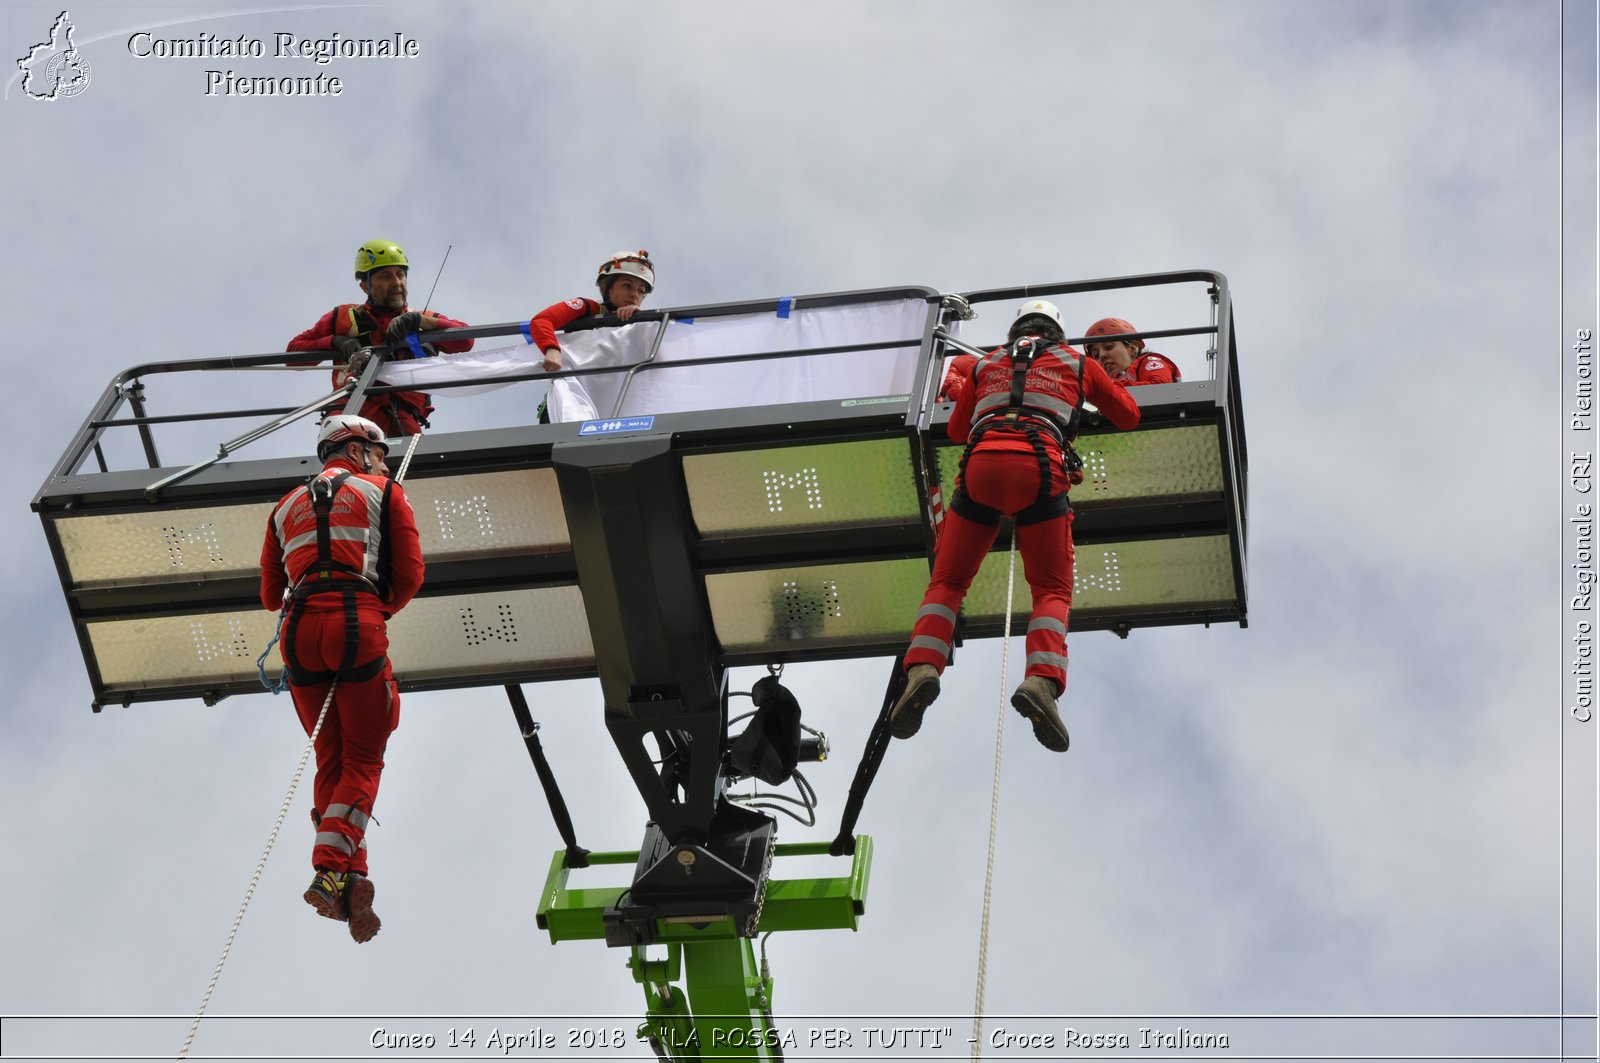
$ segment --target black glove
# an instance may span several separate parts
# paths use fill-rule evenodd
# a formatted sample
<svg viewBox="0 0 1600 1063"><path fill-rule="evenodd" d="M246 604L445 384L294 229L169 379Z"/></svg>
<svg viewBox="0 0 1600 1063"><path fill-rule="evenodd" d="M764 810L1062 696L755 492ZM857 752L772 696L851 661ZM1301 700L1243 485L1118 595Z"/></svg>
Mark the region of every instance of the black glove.
<svg viewBox="0 0 1600 1063"><path fill-rule="evenodd" d="M386 340L391 343L402 342L407 335L419 331L421 319L420 311L407 311L393 318L386 331Z"/></svg>
<svg viewBox="0 0 1600 1063"><path fill-rule="evenodd" d="M330 346L341 358L348 359L361 349L362 345L356 337L350 336L334 336L331 341Z"/></svg>

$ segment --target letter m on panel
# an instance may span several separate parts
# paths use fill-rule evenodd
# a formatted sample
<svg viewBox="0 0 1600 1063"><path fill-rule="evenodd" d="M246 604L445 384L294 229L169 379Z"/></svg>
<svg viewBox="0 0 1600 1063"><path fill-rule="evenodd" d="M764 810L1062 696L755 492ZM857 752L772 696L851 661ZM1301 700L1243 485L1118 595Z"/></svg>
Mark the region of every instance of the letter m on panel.
<svg viewBox="0 0 1600 1063"><path fill-rule="evenodd" d="M251 657L250 644L242 625L236 617L227 617L221 620L222 630L218 631L218 618L202 616L191 618L189 624L198 663L211 663L231 657Z"/></svg>
<svg viewBox="0 0 1600 1063"><path fill-rule="evenodd" d="M806 467L792 473L770 470L762 473L769 513L784 512L784 501L786 496L793 496L793 501L798 504L800 494L804 497L806 508L813 510L822 508L822 498L819 479L816 467Z"/></svg>
<svg viewBox="0 0 1600 1063"><path fill-rule="evenodd" d="M1113 593L1122 591L1122 580L1120 570L1120 563L1117 552L1112 549L1107 549L1100 553L1098 568L1084 565L1084 550L1080 548L1074 562L1074 590L1078 592L1092 590Z"/></svg>
<svg viewBox="0 0 1600 1063"><path fill-rule="evenodd" d="M480 619L475 608L469 605L461 608L460 613L466 643L471 646L479 646L492 641L515 643L518 639L512 608L509 604L501 603L496 606L493 618Z"/></svg>
<svg viewBox="0 0 1600 1063"><path fill-rule="evenodd" d="M493 521L487 496L480 494L460 500L435 499L435 509L441 539L448 540L475 534L479 538L492 536L494 532Z"/></svg>
<svg viewBox="0 0 1600 1063"><path fill-rule="evenodd" d="M192 528L186 528L170 525L162 527L162 543L167 552L169 562L173 568L187 568L199 564L220 565L223 561L221 543L214 523L207 522Z"/></svg>

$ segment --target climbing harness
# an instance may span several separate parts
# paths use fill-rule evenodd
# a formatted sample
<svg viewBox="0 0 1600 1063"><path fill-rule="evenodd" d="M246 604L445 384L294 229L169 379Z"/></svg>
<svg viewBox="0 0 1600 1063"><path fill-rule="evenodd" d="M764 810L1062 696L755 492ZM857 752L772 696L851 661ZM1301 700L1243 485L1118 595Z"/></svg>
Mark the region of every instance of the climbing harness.
<svg viewBox="0 0 1600 1063"><path fill-rule="evenodd" d="M986 861L977 963L971 1059L976 1062L981 1056L993 876L995 860L1003 747L1004 724L1006 720L1009 655L1013 611L1012 600L1015 584L1016 550L1015 532L1013 532L1009 557L1002 649L999 707L997 717L993 776Z"/></svg>
<svg viewBox="0 0 1600 1063"><path fill-rule="evenodd" d="M1056 493L1050 453L1044 444L1044 433L1051 435L1062 456L1063 472L1071 483L1081 482L1083 463L1073 446L1084 400L1083 356L1076 357L1077 399L1070 409L1053 395L1027 389L1027 378L1036 356L1057 346L1026 335L1011 343L1006 353L995 351L976 362L971 369L972 386L976 389L982 370L998 365L1002 358L1009 358L1011 374L1009 389L980 399L974 410L975 420L960 460L958 479L948 509L973 522L994 527L1003 515L997 510L974 501L964 489L967 460L989 432L1001 428L1024 434L1039 466L1039 489L1034 503L1012 515L1015 524L1022 526L1048 521L1072 512L1066 486Z"/></svg>
<svg viewBox="0 0 1600 1063"><path fill-rule="evenodd" d="M357 667L355 657L359 642L359 620L355 594L362 589L382 597L383 588L375 584L361 571L332 557L331 515L334 497L354 473L344 470L330 478L318 472L304 486L315 513L317 560L302 572L285 597L273 637L257 662L259 679L268 690L277 695L288 685L314 685L338 677L350 682L365 682L380 673L387 658L382 655ZM317 595L340 593L344 605L345 635L343 654L339 667L333 671L310 671L300 664L294 649L296 632L303 612L293 606ZM265 658L282 636L285 667L277 682L267 678L264 667ZM386 514L391 482L383 488L381 511ZM348 578L335 579L336 573Z"/></svg>
<svg viewBox="0 0 1600 1063"><path fill-rule="evenodd" d="M344 335L353 337L362 343L363 349L373 348L384 344L386 338L376 332L376 322L365 304L341 304L333 310L332 325L335 335ZM431 395L419 392L388 392L381 396L380 402L396 428L401 426L400 413L409 414L421 428L432 427L426 417L436 409L431 403ZM396 344L394 358L414 358L423 356L415 346ZM324 413L341 412L338 406L329 406ZM420 405L402 396L415 396L421 400ZM348 331L340 332L341 322L348 326Z"/></svg>
<svg viewBox="0 0 1600 1063"><path fill-rule="evenodd" d="M230 952L233 943L298 788L340 681L340 677L335 676L293 774L263 851L258 861L212 974L193 1022L177 1057L180 1062L186 1058ZM393 480L397 483L404 479L421 434L412 437L400 469Z"/></svg>

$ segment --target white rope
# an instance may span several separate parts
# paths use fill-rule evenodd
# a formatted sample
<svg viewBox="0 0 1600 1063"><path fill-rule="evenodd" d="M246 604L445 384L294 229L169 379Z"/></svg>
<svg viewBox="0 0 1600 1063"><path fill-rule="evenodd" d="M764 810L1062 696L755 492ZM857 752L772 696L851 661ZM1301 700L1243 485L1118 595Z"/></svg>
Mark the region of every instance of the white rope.
<svg viewBox="0 0 1600 1063"><path fill-rule="evenodd" d="M296 767L263 851L249 883L203 997L197 1013L176 1059L181 1063L186 1059L244 917L294 798L337 688L339 680L335 677ZM403 480L421 436L417 434L412 437L398 475L394 478L397 483Z"/></svg>
<svg viewBox="0 0 1600 1063"><path fill-rule="evenodd" d="M415 452L417 444L420 440L421 436L420 432L412 436L398 473L394 478L395 482L399 483L403 481Z"/></svg>
<svg viewBox="0 0 1600 1063"><path fill-rule="evenodd" d="M977 965L971 1057L974 1062L981 1058L981 1050L986 987L988 946L1002 765L1004 727L1006 719L1009 653L1013 611L1012 600L1015 583L1016 552L1015 531L1013 526L1009 558L1004 610L1005 614L1002 647L1002 662L999 706L997 716L994 763L986 863Z"/></svg>
<svg viewBox="0 0 1600 1063"><path fill-rule="evenodd" d="M177 1058L180 1063L186 1058L230 951L247 909L288 812L338 684L336 677L331 686L311 735L296 767L263 852L257 864L211 977L196 1015Z"/></svg>

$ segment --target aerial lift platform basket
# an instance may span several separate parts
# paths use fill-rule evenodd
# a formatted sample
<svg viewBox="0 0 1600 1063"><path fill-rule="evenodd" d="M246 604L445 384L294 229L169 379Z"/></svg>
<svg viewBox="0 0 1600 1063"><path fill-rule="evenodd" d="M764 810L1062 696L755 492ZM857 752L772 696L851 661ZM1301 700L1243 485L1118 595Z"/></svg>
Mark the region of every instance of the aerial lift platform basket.
<svg viewBox="0 0 1600 1063"><path fill-rule="evenodd" d="M943 435L951 407L937 399L945 358L967 309L1034 298L1097 297L1167 286L1202 292L1195 318L1141 337L1202 337L1209 370L1205 378L1133 389L1143 415L1137 431L1114 432L1090 411L1078 442L1087 477L1073 492L1077 549L1073 632L1246 621L1246 453L1231 300L1225 278L1204 270L946 294L914 287L641 312L629 327L658 330L646 356L626 366L611 417L430 434L419 441L407 484L429 570L422 594L390 624L391 655L403 690L504 686L555 679L598 677L606 725L646 804L650 824L638 853L557 853L537 917L555 940L598 937L631 950L663 1053L698 1029L697 1052L718 1023L770 1028L770 979L756 967L750 939L765 930L854 926L863 910L871 845L844 845L852 869L838 879L771 880L773 857L811 850L776 845L773 819L728 802L728 669L740 666L900 654L927 581L937 497L949 498L959 449ZM288 422L296 411L276 408L157 416L146 412L152 383L173 374L286 364L289 355L139 365L113 379L35 498L89 675L94 708L192 696L208 702L261 690L255 660L276 626L257 598L260 544L272 504L318 468L309 457L220 460L184 467L162 465L154 436L171 422L232 416ZM733 394L715 408L630 410L625 401L653 373L690 371L656 357L669 325L898 304L914 306L915 327L896 338L719 354L700 373L735 364L846 355L899 358L904 389L892 394L833 394L747 407ZM1004 555L996 551L981 570L963 611L959 638L999 636L1006 616ZM631 862L636 872L627 888L575 891L565 877L575 866ZM136 433L145 468L112 468L102 443L110 432ZM342 400L352 412L380 386L381 356ZM719 1053L759 1057L772 1051L758 1035ZM517 323L450 332L449 336L514 336ZM669 986L681 962L691 977L690 1003ZM668 948L667 961L647 958L651 946ZM1025 588L1010 609L1027 616Z"/></svg>

